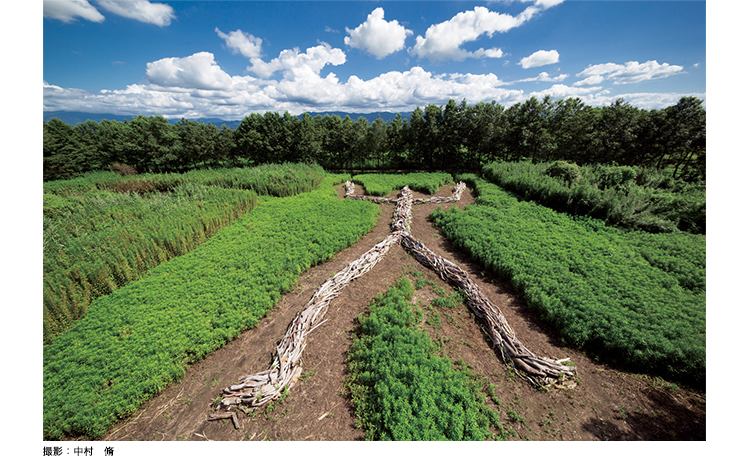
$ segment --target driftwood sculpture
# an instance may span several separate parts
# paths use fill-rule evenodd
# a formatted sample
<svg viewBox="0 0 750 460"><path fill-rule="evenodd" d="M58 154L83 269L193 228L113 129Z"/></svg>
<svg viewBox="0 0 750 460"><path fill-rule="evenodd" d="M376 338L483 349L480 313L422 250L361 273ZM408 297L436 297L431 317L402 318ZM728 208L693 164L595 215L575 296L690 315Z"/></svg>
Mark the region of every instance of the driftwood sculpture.
<svg viewBox="0 0 750 460"><path fill-rule="evenodd" d="M474 314L484 321L488 333L493 343L501 352L503 357L514 364L514 368L522 370L526 378L536 385L545 385L562 376L571 376L575 374L575 367L562 364L568 359L556 360L537 357L522 344L518 339L500 310L485 296L464 270L453 263L433 253L418 240L407 234L402 237L401 243L418 261L427 267L432 269L445 281L464 292L469 306Z"/></svg>
<svg viewBox="0 0 750 460"><path fill-rule="evenodd" d="M224 389L220 407L231 409L241 404L249 406L260 406L281 396L283 391L292 387L303 371L299 360L306 345L306 337L320 325L331 301L336 298L351 281L367 273L383 258L394 243L399 242L422 264L432 269L445 281L464 292L469 306L476 316L483 320L492 341L507 361L513 364L513 368L535 385L548 385L557 379L576 374L575 367L565 365L563 360L537 357L518 340L501 312L480 290L467 273L455 264L435 254L410 234L411 208L413 203L438 203L458 201L466 187L463 182L458 182L451 197L434 197L415 200L408 186L403 188L396 199L354 195L354 186L348 180L345 185L346 198L396 204L390 234L383 240L324 283L312 297L306 306L291 322L285 335L277 346L271 367L259 373L241 376L236 384ZM209 420L232 417L224 415L210 415ZM236 416L233 421L237 427Z"/></svg>
<svg viewBox="0 0 750 460"><path fill-rule="evenodd" d="M323 318L331 301L337 297L349 282L365 274L379 261L385 256L392 245L397 242L400 236L392 233L385 239L324 283L313 296L306 306L294 319L289 326L285 335L277 346L273 361L269 369L258 373L239 377L238 383L223 390L222 406L235 406L241 403L250 406L260 406L280 396L285 387L290 388L297 380L302 371L299 359L306 345L306 337L317 327L324 322Z"/></svg>

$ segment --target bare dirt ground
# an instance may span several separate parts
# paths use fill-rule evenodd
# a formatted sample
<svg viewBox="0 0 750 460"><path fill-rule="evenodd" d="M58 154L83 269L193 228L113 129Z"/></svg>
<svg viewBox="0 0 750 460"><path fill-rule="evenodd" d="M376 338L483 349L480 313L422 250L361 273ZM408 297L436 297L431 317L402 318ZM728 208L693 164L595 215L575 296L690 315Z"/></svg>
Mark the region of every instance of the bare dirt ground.
<svg viewBox="0 0 750 460"><path fill-rule="evenodd" d="M706 394L687 389L651 377L623 372L590 360L584 353L560 346L550 331L544 329L510 290L482 272L481 268L453 248L425 218L437 207L447 208L455 204L423 204L413 206L412 234L438 254L457 263L472 275L485 294L500 308L522 342L537 355L558 358L569 357L578 367L578 385L571 389L537 390L506 368L497 357L471 313L463 305L452 309L430 307L430 301L438 295L432 285L451 293L453 289L395 244L386 257L369 273L354 281L330 306L324 323L310 335L303 359L304 373L284 400L248 415L238 412L241 429L235 429L230 420L208 421L208 415L214 412L212 405L224 388L235 383L239 376L267 369L276 343L282 338L290 321L326 279L388 236L393 206L383 204L379 224L356 244L303 274L296 285L259 324L205 359L190 366L185 376L143 405L138 412L113 427L104 440L302 440L351 441L364 439L364 432L357 428L344 382L347 375L346 354L351 344L357 316L366 312L368 303L379 293L384 292L400 277L418 271L431 282L416 292L416 298L426 315L422 326L434 340L443 343L443 353L454 360L462 359L495 386L501 403L494 405L506 429L514 433L510 440L706 440ZM467 189L458 205L462 208L475 200ZM442 187L438 195L450 196L451 186ZM415 191L415 198L426 196ZM358 185L356 193L364 193Z"/></svg>

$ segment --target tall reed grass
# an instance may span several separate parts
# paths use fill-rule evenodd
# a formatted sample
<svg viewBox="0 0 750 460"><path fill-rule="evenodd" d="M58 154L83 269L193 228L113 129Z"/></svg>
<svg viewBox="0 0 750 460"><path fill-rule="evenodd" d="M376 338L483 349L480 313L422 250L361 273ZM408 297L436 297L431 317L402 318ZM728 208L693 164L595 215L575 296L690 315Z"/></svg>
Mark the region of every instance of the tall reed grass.
<svg viewBox="0 0 750 460"><path fill-rule="evenodd" d="M314 190L326 175L320 166L303 164L284 164L216 170L196 170L183 174L149 174L133 176L121 176L112 172L98 172L70 180L44 183L43 250L43 341L49 343L84 315L92 301L144 276L149 270L175 257L186 254L205 242L221 229L252 210L259 204L258 195L289 196Z"/></svg>

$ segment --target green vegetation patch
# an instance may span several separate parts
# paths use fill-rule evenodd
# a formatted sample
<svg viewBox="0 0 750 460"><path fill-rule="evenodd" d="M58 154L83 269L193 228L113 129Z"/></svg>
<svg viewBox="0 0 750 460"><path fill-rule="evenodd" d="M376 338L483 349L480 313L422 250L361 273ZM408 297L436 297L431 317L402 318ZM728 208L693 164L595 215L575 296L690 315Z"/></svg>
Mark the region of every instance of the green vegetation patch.
<svg viewBox="0 0 750 460"><path fill-rule="evenodd" d="M100 171L92 172L73 179L49 181L44 183L44 192L60 196L81 195L100 190L119 192L149 193L170 191L182 184L187 183L228 188L251 190L260 195L283 197L314 190L321 183L326 173L318 164L296 163L283 163L281 164L268 164L247 168L194 169L184 173L148 173L133 175L123 175L113 172Z"/></svg>
<svg viewBox="0 0 750 460"><path fill-rule="evenodd" d="M179 186L170 193L145 196L132 193L125 194L106 191L95 191L82 196L61 197L53 194L44 194L44 292L43 297L44 319L44 342L49 343L83 316L92 301L142 277L147 271L168 260L190 252L226 226L258 205L257 195L253 191L226 189L187 183Z"/></svg>
<svg viewBox="0 0 750 460"><path fill-rule="evenodd" d="M409 278L402 278L384 295L378 295L370 306L370 314L366 317L360 316L361 333L352 346L348 358L349 367L351 372L348 383L353 399L356 417L368 440L476 440L497 439L489 427L500 427L498 414L485 407L481 384L464 369L455 369L450 359L437 357L437 349L425 332L417 329L414 310L409 302L414 293L414 288ZM506 436L501 428L500 436Z"/></svg>
<svg viewBox="0 0 750 460"><path fill-rule="evenodd" d="M582 166L563 161L542 163L518 162L496 162L485 165L482 171L485 178L524 199L532 200L561 212L592 217L603 220L608 224L628 229L638 229L654 233L683 231L705 235L706 223L706 206L705 181L689 182L674 179L657 169L633 166L610 166L598 165Z"/></svg>
<svg viewBox="0 0 750 460"><path fill-rule="evenodd" d="M368 194L374 196L389 196L394 190L398 190L408 185L411 190L423 192L429 194L435 194L441 186L453 183L453 178L451 174L439 172L434 173L418 173L396 174L361 174L353 176L352 181L363 186Z"/></svg>
<svg viewBox="0 0 750 460"><path fill-rule="evenodd" d="M430 216L450 241L503 279L510 281L515 290L523 295L528 305L556 330L565 344L583 349L596 358L634 370L701 386L706 384L705 236L683 233L654 235L638 231L627 232L606 226L600 220L572 217L529 201L520 201L495 185L474 177L475 188L480 195L476 203L462 211L455 207L445 211L437 210Z"/></svg>
<svg viewBox="0 0 750 460"><path fill-rule="evenodd" d="M285 198L270 198L192 252L159 265L143 278L94 301L88 309L88 314L44 349L44 439L58 439L68 436L101 437L116 420L132 413L147 399L184 374L186 364L204 357L258 322L292 286L302 272L355 242L375 225L379 207L373 204L356 200L338 200L332 184L345 177L328 177L316 191Z"/></svg>
<svg viewBox="0 0 750 460"><path fill-rule="evenodd" d="M145 273L161 263L192 251L223 228L259 205L257 195L290 196L314 190L324 177L324 171L318 165L288 164L215 170L196 170L183 174L151 174L123 176L113 173L92 173L79 178L45 183L43 218L44 249L43 339L47 344L83 316L92 301L142 277Z"/></svg>

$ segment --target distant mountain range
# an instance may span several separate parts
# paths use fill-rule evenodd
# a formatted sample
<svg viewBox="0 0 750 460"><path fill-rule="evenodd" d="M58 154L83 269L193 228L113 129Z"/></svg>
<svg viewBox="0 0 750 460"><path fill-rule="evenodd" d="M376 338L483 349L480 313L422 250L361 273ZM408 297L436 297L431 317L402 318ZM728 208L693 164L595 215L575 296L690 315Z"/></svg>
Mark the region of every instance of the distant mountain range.
<svg viewBox="0 0 750 460"><path fill-rule="evenodd" d="M135 116L131 115L120 115L101 113L95 113L64 111L44 111L44 120L48 121L55 117L68 124L73 125L89 120L100 122L103 120L120 121L120 122L129 120ZM370 124L380 116L384 123L391 120L397 116L395 112L354 113L344 112L307 112L313 117L319 115L323 116L327 114L332 116L337 115L343 119L348 115L351 119L355 121L360 117L364 117ZM242 120L225 120L217 118L199 118L190 120L201 121L207 124L212 124L218 127L225 125L229 128L236 129L240 124ZM401 117L407 120L410 118L411 112L400 112ZM175 123L180 120L175 118L169 119L170 123Z"/></svg>

